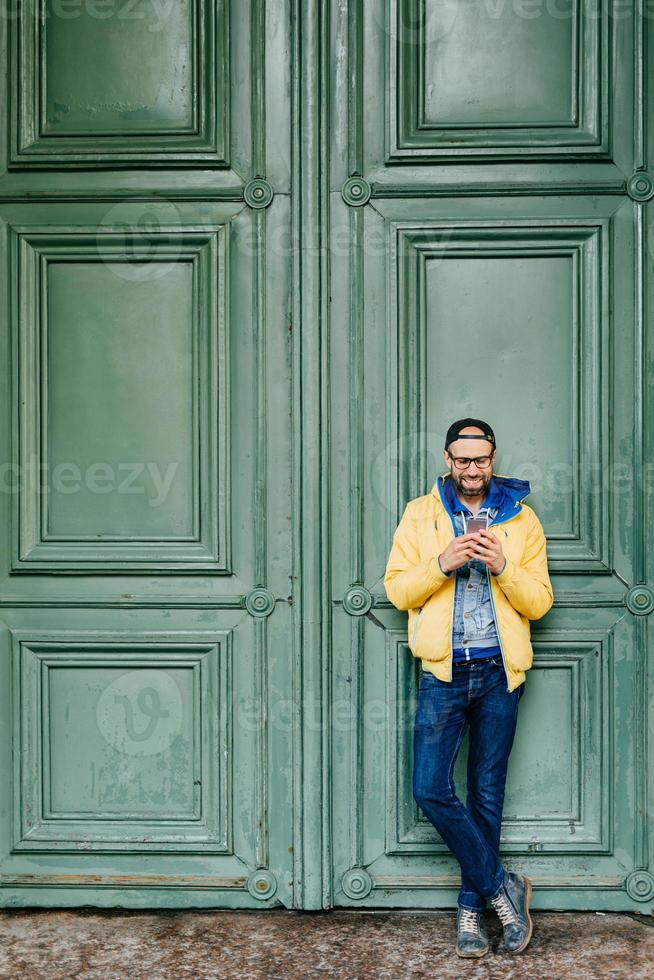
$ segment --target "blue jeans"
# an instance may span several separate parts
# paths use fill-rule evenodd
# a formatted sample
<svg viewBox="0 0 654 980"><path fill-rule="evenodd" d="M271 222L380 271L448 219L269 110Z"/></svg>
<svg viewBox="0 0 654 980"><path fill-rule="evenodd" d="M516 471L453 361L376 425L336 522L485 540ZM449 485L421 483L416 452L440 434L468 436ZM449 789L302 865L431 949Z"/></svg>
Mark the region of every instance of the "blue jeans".
<svg viewBox="0 0 654 980"><path fill-rule="evenodd" d="M524 683L509 694L501 656L495 656L484 660L452 665L452 682L442 681L424 670L421 674L414 729L413 795L420 807L458 860L461 868L461 887L458 898L459 906L480 911L486 908L486 899L495 897L504 882L505 870L499 859L499 843L508 761L515 734L519 701L525 689ZM468 725L469 733L466 806L456 797L453 776L455 761Z"/></svg>

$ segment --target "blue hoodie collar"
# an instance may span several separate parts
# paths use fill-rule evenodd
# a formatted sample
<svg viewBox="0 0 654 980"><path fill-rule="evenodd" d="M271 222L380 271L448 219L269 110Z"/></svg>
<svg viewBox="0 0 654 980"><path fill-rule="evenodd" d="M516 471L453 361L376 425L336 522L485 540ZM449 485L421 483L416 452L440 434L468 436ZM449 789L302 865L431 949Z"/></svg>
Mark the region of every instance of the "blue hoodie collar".
<svg viewBox="0 0 654 980"><path fill-rule="evenodd" d="M494 473L490 480L488 492L482 506L489 508L497 508L497 513L492 520L493 524L502 523L517 515L521 509L521 502L530 492L530 486L529 481ZM449 472L438 477L434 489L438 494L444 507L452 519L455 512L459 512L466 509L457 496Z"/></svg>

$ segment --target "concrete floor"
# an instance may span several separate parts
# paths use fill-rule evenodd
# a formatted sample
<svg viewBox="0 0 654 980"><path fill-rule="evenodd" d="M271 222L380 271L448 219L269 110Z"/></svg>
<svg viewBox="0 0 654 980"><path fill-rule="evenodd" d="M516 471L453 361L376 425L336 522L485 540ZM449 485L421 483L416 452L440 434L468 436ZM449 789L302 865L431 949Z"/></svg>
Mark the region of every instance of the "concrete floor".
<svg viewBox="0 0 654 980"><path fill-rule="evenodd" d="M245 980L328 977L352 980L411 978L518 978L586 980L591 977L654 979L654 918L634 914L533 912L534 935L526 952L513 957L498 950L502 933L493 911L486 913L492 950L481 960L461 960L453 953L454 913L444 912L371 912L348 911L312 912L241 912L219 911L150 912L83 908L79 910L9 910L0 912L0 979L11 980L15 977L100 980L152 978L237 978Z"/></svg>

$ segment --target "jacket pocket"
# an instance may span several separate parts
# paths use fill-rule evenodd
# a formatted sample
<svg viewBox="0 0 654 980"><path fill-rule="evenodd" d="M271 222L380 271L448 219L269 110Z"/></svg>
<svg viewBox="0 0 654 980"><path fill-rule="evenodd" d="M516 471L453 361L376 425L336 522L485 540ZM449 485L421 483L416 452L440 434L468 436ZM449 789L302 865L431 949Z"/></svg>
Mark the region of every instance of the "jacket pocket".
<svg viewBox="0 0 654 980"><path fill-rule="evenodd" d="M498 612L499 623L498 627L501 631L507 666L514 671L522 671L527 670L532 666L533 658L533 649L531 643L531 633L529 620L516 611L507 600L501 601L501 608Z"/></svg>
<svg viewBox="0 0 654 980"><path fill-rule="evenodd" d="M436 594L429 597L421 607L409 612L408 633L408 642L413 655L419 658L435 662L444 660L449 656L451 647L451 631L453 592L453 582L449 587L446 583Z"/></svg>
<svg viewBox="0 0 654 980"><path fill-rule="evenodd" d="M409 645L411 650L415 653L416 649L418 631L424 606L418 609L414 617L410 632L409 641L410 639Z"/></svg>

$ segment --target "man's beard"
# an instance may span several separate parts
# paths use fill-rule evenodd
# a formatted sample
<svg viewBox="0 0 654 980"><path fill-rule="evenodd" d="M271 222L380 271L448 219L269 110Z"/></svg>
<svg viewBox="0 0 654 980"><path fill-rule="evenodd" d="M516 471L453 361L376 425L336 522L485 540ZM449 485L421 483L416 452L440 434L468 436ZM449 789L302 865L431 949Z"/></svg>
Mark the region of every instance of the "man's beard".
<svg viewBox="0 0 654 980"><path fill-rule="evenodd" d="M459 475L452 469L451 473L457 493L460 497L469 497L474 498L486 495L492 476L492 470L485 474L479 474L479 483L465 483L465 474Z"/></svg>

